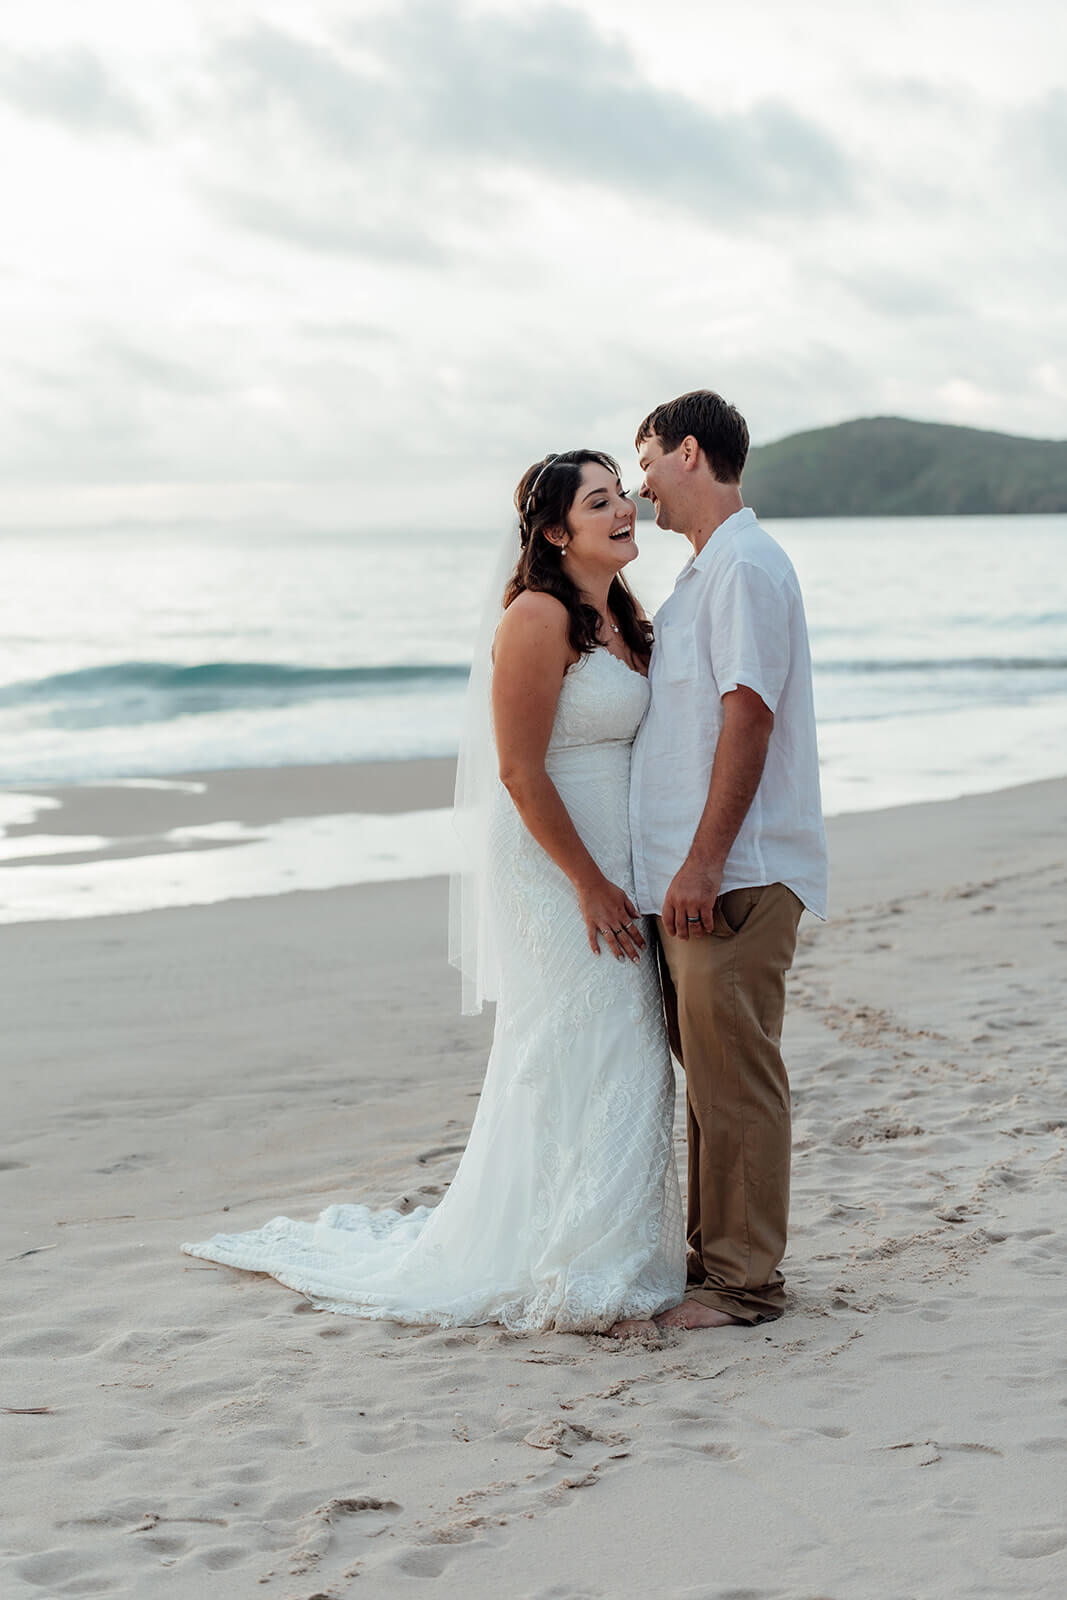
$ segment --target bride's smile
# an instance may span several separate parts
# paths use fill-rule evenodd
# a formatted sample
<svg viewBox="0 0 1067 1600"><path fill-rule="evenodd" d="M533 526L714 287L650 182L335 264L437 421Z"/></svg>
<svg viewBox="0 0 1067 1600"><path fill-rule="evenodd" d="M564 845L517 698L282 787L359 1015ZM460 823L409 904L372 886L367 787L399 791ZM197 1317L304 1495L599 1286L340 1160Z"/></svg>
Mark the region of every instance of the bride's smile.
<svg viewBox="0 0 1067 1600"><path fill-rule="evenodd" d="M564 546L571 575L580 586L587 587L583 577L612 576L637 557L638 550L634 537L636 509L632 500L626 495L618 478L607 467L588 462L583 465L580 489L567 518Z"/></svg>

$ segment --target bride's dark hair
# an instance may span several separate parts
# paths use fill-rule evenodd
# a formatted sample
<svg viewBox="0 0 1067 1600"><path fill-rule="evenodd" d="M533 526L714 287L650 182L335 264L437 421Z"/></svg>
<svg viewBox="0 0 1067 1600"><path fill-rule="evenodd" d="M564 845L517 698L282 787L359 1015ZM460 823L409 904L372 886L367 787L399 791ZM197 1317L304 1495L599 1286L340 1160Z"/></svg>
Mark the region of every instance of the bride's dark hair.
<svg viewBox="0 0 1067 1600"><path fill-rule="evenodd" d="M590 653L600 642L597 636L599 619L596 609L582 600L581 593L566 572L560 547L547 537L548 530L565 527L580 486L582 465L592 463L602 466L619 478L619 465L607 453L590 450L575 450L545 457L528 468L516 488L514 502L518 513L521 555L504 595L504 608L526 590L550 593L566 607L569 616L568 637L572 648L582 654ZM652 624L641 615L636 601L621 573L612 578L607 600L619 626L620 636L636 658L647 661L651 652Z"/></svg>

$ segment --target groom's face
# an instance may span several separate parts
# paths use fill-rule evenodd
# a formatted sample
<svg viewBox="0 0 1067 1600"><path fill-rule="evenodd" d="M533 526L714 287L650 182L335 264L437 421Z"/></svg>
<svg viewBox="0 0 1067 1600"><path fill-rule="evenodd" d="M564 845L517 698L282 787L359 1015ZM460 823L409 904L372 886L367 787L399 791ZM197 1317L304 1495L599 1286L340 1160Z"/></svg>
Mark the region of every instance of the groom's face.
<svg viewBox="0 0 1067 1600"><path fill-rule="evenodd" d="M676 498L679 461L679 451L665 453L662 443L657 435L651 435L640 445L638 458L640 469L645 474L639 496L650 501L655 511L656 525L664 529L670 529L676 526L671 517L672 498Z"/></svg>

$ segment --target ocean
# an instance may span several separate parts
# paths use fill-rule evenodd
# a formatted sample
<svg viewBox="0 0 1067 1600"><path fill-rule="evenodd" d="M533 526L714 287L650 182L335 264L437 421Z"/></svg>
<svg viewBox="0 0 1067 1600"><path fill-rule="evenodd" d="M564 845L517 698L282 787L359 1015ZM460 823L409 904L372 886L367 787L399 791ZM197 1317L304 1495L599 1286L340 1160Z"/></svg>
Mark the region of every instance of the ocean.
<svg viewBox="0 0 1067 1600"><path fill-rule="evenodd" d="M473 631L496 536L461 532L264 533L222 528L130 527L0 534L0 784L3 788L216 770L454 754ZM766 524L790 554L802 579L812 643L826 808L829 814L977 792L1067 772L1067 516L793 520ZM680 537L643 522L637 531L642 554L627 573L644 603L653 609L668 592L689 548Z"/></svg>

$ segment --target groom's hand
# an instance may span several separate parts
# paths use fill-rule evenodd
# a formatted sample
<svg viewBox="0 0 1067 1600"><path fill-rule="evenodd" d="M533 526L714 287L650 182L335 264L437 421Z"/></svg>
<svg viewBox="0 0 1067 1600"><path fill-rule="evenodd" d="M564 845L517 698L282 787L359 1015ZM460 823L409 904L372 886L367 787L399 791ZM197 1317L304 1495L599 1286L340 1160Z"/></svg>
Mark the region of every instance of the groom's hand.
<svg viewBox="0 0 1067 1600"><path fill-rule="evenodd" d="M700 866L687 860L672 880L663 904L662 919L666 931L669 935L683 939L712 933L715 903L721 886L722 869Z"/></svg>

